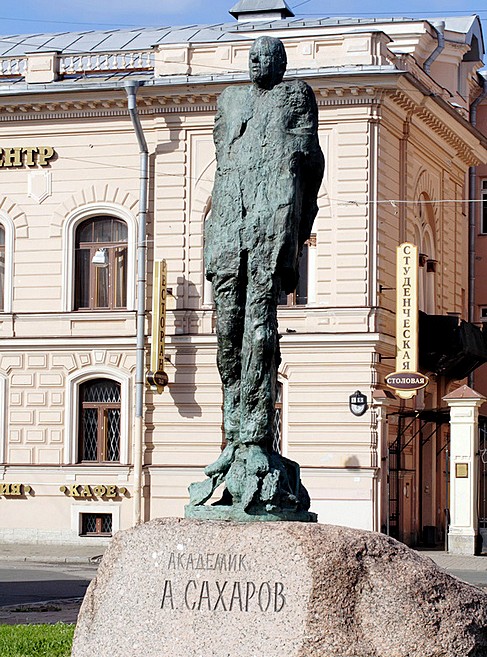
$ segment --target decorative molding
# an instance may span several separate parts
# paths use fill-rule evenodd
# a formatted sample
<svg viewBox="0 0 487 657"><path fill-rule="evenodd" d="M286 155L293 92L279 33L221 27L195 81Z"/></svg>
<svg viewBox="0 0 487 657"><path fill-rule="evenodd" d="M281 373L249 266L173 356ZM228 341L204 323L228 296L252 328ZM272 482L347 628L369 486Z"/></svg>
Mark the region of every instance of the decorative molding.
<svg viewBox="0 0 487 657"><path fill-rule="evenodd" d="M12 221L15 228L15 238L19 237L26 238L29 236L28 224L26 214L16 203L12 201L6 196L0 198L0 210Z"/></svg>
<svg viewBox="0 0 487 657"><path fill-rule="evenodd" d="M52 195L52 175L51 171L30 171L28 175L28 196L39 204Z"/></svg>
<svg viewBox="0 0 487 657"><path fill-rule="evenodd" d="M134 212L131 211L138 202L134 201L128 210L124 204L131 194L124 192L120 192L119 188L113 188L109 185L101 185L99 191L110 190L116 192L111 196L116 199L120 196L119 202L104 200L102 194L99 194L98 199L87 202L88 192L95 192L97 187L93 186L88 190L82 190L70 199L80 203L75 208L62 216L61 224L54 227L60 230L53 235L53 226L51 222L51 236L58 237L62 229L63 237L63 286L62 290L63 310L69 312L74 308L74 278L75 274L74 259L74 251L76 227L84 220L99 215L107 215L120 218L127 224L128 234L127 299L127 310L135 310L135 284L137 223ZM97 199L96 193L93 198Z"/></svg>
<svg viewBox="0 0 487 657"><path fill-rule="evenodd" d="M123 190L119 187L105 183L95 183L89 187L81 189L69 197L61 204L56 209L53 213L50 225L50 237L60 237L63 225L67 217L90 204L95 204L101 207L107 204L115 204L111 211L122 209L125 214L128 210L132 217L136 214L136 210L138 203L138 199L129 192Z"/></svg>
<svg viewBox="0 0 487 657"><path fill-rule="evenodd" d="M0 105L0 121L53 120L98 117L113 117L128 116L127 103L126 98L113 97L109 98L84 100L85 99L66 99L58 101L12 102ZM176 93L154 96L146 96L140 95L138 99L138 111L140 115L161 114L175 112L201 112L216 111L216 100L219 94L213 93L196 93Z"/></svg>
<svg viewBox="0 0 487 657"><path fill-rule="evenodd" d="M389 92L389 96L392 100L409 113L414 115L420 119L423 123L426 126L454 148L459 158L466 164L470 166L476 166L482 164L482 161L477 157L469 146L465 143L463 139L456 134L454 130L447 125L441 120L429 109L421 106L404 92L399 90L394 90Z"/></svg>

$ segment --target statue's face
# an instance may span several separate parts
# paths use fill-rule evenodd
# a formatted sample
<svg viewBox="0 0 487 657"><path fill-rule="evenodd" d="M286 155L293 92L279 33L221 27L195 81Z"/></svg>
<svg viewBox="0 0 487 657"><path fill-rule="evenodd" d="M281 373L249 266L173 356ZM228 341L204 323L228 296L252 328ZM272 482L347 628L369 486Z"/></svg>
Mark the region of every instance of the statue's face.
<svg viewBox="0 0 487 657"><path fill-rule="evenodd" d="M286 65L285 58L282 47L276 39L264 38L255 41L249 52L249 68L251 80L258 86L264 88L269 89L282 81Z"/></svg>

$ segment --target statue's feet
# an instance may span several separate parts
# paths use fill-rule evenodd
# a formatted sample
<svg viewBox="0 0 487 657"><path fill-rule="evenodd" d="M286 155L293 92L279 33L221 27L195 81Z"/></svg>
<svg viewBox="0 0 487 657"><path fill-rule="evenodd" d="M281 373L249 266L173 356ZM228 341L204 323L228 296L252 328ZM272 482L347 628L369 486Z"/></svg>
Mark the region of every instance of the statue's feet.
<svg viewBox="0 0 487 657"><path fill-rule="evenodd" d="M220 473L226 473L230 467L234 459L235 451L235 447L232 443L228 443L227 445L221 453L218 459L214 463L210 464L205 468L204 472L207 477L212 477Z"/></svg>

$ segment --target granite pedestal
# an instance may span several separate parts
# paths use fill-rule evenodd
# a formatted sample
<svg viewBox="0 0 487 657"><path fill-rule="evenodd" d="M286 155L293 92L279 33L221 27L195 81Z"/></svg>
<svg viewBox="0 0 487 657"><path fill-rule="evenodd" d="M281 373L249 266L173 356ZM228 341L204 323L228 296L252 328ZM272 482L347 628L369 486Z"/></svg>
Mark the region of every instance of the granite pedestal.
<svg viewBox="0 0 487 657"><path fill-rule="evenodd" d="M431 561L385 535L312 523L271 522L247 523L168 519L159 519L116 534L87 593L80 612L71 657L319 657L485 657L487 653L487 594L447 575Z"/></svg>

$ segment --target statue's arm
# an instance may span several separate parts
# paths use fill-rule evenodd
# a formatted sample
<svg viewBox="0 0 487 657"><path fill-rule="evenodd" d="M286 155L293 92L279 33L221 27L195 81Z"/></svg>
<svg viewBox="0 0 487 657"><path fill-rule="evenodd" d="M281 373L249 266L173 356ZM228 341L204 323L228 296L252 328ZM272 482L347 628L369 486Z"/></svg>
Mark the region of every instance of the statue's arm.
<svg viewBox="0 0 487 657"><path fill-rule="evenodd" d="M318 210L317 199L324 172L324 157L318 140L318 110L316 101L313 91L306 83L300 81L296 83L297 98L294 103L296 110L294 114L294 125L290 126L290 130L299 141L302 189L301 212L299 231L299 247L301 248L306 240L310 237L313 223Z"/></svg>

